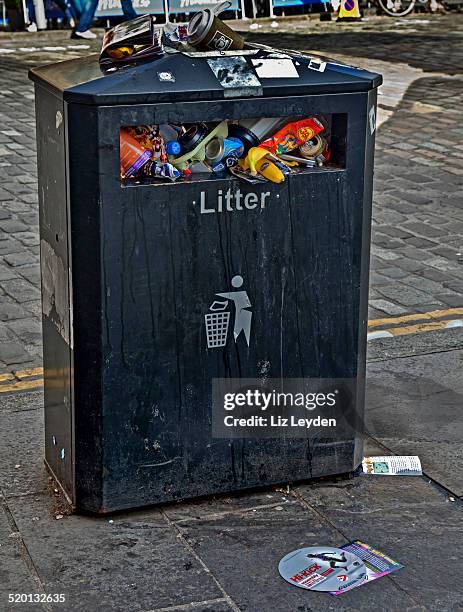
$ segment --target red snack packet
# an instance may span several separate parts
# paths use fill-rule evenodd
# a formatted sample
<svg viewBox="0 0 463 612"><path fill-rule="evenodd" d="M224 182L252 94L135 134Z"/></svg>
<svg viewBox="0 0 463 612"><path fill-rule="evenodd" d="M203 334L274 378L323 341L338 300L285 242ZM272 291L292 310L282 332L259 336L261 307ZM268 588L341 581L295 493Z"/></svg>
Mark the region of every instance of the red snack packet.
<svg viewBox="0 0 463 612"><path fill-rule="evenodd" d="M266 149L275 154L281 154L288 153L297 148L302 144L322 132L325 128L321 121L314 117L313 117L290 123L282 128L272 137L262 142L259 146Z"/></svg>

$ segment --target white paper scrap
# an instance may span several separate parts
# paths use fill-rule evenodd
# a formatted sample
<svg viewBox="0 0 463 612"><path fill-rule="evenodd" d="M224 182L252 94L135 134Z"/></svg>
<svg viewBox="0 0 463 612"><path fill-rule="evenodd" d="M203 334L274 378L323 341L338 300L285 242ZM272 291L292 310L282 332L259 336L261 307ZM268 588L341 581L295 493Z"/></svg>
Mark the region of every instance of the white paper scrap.
<svg viewBox="0 0 463 612"><path fill-rule="evenodd" d="M419 476L422 475L422 469L419 457L415 456L374 456L372 457L365 457L362 462L363 473L371 475L415 475Z"/></svg>
<svg viewBox="0 0 463 612"><path fill-rule="evenodd" d="M252 59L253 65L259 78L300 78L292 59L283 58L273 59Z"/></svg>
<svg viewBox="0 0 463 612"><path fill-rule="evenodd" d="M373 105L370 109L369 113L369 117L370 133L372 134L375 132L376 128L376 117L375 108Z"/></svg>

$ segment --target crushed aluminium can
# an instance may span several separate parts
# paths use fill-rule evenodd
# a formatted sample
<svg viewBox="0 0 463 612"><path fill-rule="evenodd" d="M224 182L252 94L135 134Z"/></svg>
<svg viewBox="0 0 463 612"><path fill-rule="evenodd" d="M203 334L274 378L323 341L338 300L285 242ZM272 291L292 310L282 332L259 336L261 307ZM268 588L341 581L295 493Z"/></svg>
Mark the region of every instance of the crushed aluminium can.
<svg viewBox="0 0 463 612"><path fill-rule="evenodd" d="M243 143L240 139L233 137L223 139L215 138L208 143L206 147L206 159L211 166L214 172L221 172L236 165L239 159L244 153L244 147Z"/></svg>

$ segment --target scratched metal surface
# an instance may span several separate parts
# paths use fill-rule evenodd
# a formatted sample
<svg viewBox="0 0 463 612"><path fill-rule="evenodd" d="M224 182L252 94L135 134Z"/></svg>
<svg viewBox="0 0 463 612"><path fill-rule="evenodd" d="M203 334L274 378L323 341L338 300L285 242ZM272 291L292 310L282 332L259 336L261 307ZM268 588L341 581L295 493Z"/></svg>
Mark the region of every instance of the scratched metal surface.
<svg viewBox="0 0 463 612"><path fill-rule="evenodd" d="M43 353L46 437L45 442L45 458L52 470L72 497L74 492L74 466L72 420L71 379L72 375L71 358L69 281L68 276L69 262L66 185L66 155L63 101L43 90L36 100L36 111L41 120L38 124L37 135L41 253L42 299L42 327L46 342Z"/></svg>
<svg viewBox="0 0 463 612"><path fill-rule="evenodd" d="M274 78L257 79L252 60L257 58L270 59L276 54L274 49L247 49L242 56L232 57L217 52L215 61L210 54L170 53L154 61L104 74L100 71L97 54L32 69L29 76L34 80L40 82L69 102L103 105L135 104L187 100L213 100L226 98L234 89L241 92L241 97L246 96L246 89L261 97L279 96L283 88L290 95L330 93L365 92L381 84L382 78L378 74L340 64L336 61L327 64L324 71L309 68L310 58L294 51L299 78L281 78L276 70ZM171 73L172 79L165 81L158 76L163 73ZM236 87L228 88L230 76L237 79ZM215 62L220 62L221 70L214 71Z"/></svg>
<svg viewBox="0 0 463 612"><path fill-rule="evenodd" d="M64 356L56 369L58 380L71 380L73 413L70 424L75 446L75 503L79 509L102 512L225 491L354 470L362 451L357 439L329 445L318 438L233 441L210 438L212 377L340 377L353 379L357 386L359 411L363 408L367 282L373 143L367 113L376 100L366 93L220 101L120 106L65 105L65 117L68 151L69 233L73 330L73 371ZM346 155L337 170L320 170L290 177L284 184L249 185L232 179L153 186L121 187L119 180L119 131L120 125L255 117L306 115L334 112L347 137ZM249 347L243 337L218 349L208 348L203 320L216 293L230 291L232 277L242 275L253 313ZM46 206L62 209L66 201L58 196L47 200ZM45 329L44 352L50 340Z"/></svg>

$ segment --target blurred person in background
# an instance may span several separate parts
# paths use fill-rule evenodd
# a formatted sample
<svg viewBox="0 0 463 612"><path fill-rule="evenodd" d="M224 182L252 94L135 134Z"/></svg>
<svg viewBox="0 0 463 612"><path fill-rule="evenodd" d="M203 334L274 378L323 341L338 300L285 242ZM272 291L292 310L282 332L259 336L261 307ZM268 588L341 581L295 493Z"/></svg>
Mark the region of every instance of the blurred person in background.
<svg viewBox="0 0 463 612"><path fill-rule="evenodd" d="M54 0L54 3L59 7L66 17L71 28L75 27L78 18L79 12L73 0ZM35 15L35 9L33 0L27 0L26 4L28 17L26 29L30 32L37 32L37 27Z"/></svg>
<svg viewBox="0 0 463 612"><path fill-rule="evenodd" d="M90 28L95 15L99 0L89 0L86 5L81 15L77 26L71 35L71 38L94 39L96 38L96 34L91 31ZM136 18L137 14L133 7L132 0L121 0L122 10L126 21Z"/></svg>

